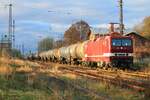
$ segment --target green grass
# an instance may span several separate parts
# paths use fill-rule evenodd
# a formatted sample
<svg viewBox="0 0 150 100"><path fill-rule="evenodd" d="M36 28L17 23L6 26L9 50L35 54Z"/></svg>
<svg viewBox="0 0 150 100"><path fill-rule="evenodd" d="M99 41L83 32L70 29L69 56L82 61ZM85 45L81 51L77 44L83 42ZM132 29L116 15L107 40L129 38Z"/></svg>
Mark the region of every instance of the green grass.
<svg viewBox="0 0 150 100"><path fill-rule="evenodd" d="M65 83L61 82L61 81L56 79L53 77L47 76L43 74L39 74L39 75L33 78L33 83L31 84L32 83L29 84L27 80L28 80L27 75L22 73L16 73L13 77L7 78L4 76L0 76L0 100L101 100L97 98L99 97L95 97L89 94L85 94L85 93L74 88L66 83L67 82L71 83L73 85L78 85L82 87L86 88L90 90L93 90L105 97L111 98L111 100L141 100L142 98L141 94L132 92L131 90L122 89L114 86L87 79L81 79L79 78L74 80L66 77L62 77L59 79L64 80Z"/></svg>
<svg viewBox="0 0 150 100"><path fill-rule="evenodd" d="M136 59L134 62L134 66L133 67L138 70L141 70L145 69L150 68L150 64L149 60L150 62L150 57L146 58L140 59Z"/></svg>
<svg viewBox="0 0 150 100"><path fill-rule="evenodd" d="M71 87L67 84L62 82L61 81L56 79L53 77L47 76L43 74L40 74L33 78L33 83L28 84L28 78L27 74L23 73L16 73L12 76L7 77L5 76L0 76L0 100L62 100L93 100L93 97L87 94L82 93L82 92L75 89Z"/></svg>
<svg viewBox="0 0 150 100"><path fill-rule="evenodd" d="M47 96L46 98L45 94L46 96L45 92L43 92L36 90L32 91L28 91L14 90L4 91L0 90L0 99L3 100L43 100L41 99L46 100Z"/></svg>
<svg viewBox="0 0 150 100"><path fill-rule="evenodd" d="M94 90L95 91L105 97L111 98L111 100L139 100L143 99L142 96L142 94L136 93L130 90L124 89L118 88L120 87L115 87L111 85L104 83L100 83L100 82L84 78L79 78L73 79L66 77L61 77L58 79L54 77L46 75L46 74L39 73L35 75L30 75L30 73L20 72L15 72L11 74L13 75L0 75L0 100L102 100L95 96L94 96L89 93L83 93L85 92L79 90L74 87L71 86L73 85L77 85L81 87L83 87L92 91ZM8 65L15 69L22 66L15 64ZM73 84L71 85L67 84L69 83ZM31 67L32 67L30 64L28 65Z"/></svg>
<svg viewBox="0 0 150 100"><path fill-rule="evenodd" d="M37 98L44 98L43 100L47 100L45 98L47 98L52 95L52 92L49 92L46 88L42 87L44 85L37 83L33 83L32 85L28 84L27 80L27 76L23 74L15 74L13 78L12 77L7 79L5 76L0 76L0 100L42 100L40 99Z"/></svg>
<svg viewBox="0 0 150 100"><path fill-rule="evenodd" d="M77 85L81 86L85 88L88 88L89 90L93 90L105 97L111 98L111 100L141 100L143 98L142 95L143 94L133 92L133 91L126 89L124 89L117 87L114 86L106 83L101 83L97 81L93 81L88 79L82 79L84 78L79 79L81 78L74 80L70 79L70 78L63 77L61 78L67 81L72 82L72 84L77 84L75 85L79 84Z"/></svg>
<svg viewBox="0 0 150 100"><path fill-rule="evenodd" d="M102 83L95 81L90 80L88 79L78 78L74 80L66 77L59 78L62 80L64 80L65 83L61 82L63 81L58 80L53 77L47 76L43 74L39 74L38 76L33 79L33 83L31 84L28 83L27 75L23 73L16 73L13 78L7 79L3 76L0 77L0 100L2 97L2 100L37 100L70 100L99 100L98 97L95 97L93 96L89 93L85 93L72 87L67 84L67 82L72 83L72 85L78 85L87 89L96 91L96 92L105 97L111 98L111 100L141 100L142 98L142 94L136 93L130 90L124 89L118 88L120 87L115 87L106 83Z"/></svg>

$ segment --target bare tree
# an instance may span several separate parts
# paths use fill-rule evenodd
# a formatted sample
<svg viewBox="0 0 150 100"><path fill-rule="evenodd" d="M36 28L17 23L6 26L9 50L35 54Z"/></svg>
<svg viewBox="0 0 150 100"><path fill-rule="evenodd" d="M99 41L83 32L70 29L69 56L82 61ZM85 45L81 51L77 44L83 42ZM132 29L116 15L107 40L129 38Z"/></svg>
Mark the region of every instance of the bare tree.
<svg viewBox="0 0 150 100"><path fill-rule="evenodd" d="M60 48L60 47L64 46L64 41L62 40L58 40L54 42L54 48Z"/></svg>
<svg viewBox="0 0 150 100"><path fill-rule="evenodd" d="M54 40L52 38L48 37L43 39L38 43L38 50L39 52L46 51L52 49L53 49L54 45Z"/></svg>
<svg viewBox="0 0 150 100"><path fill-rule="evenodd" d="M73 25L65 32L64 37L64 44L67 45L73 44L78 42L83 41L88 39L91 32L90 30L90 26L84 21L80 20L82 21L76 22L75 24L71 24Z"/></svg>

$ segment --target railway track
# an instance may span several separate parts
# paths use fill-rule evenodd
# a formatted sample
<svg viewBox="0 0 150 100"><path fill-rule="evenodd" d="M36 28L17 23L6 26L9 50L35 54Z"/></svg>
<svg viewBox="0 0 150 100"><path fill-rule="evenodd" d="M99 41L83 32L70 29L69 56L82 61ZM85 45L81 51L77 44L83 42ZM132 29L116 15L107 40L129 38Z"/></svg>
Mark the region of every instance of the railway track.
<svg viewBox="0 0 150 100"><path fill-rule="evenodd" d="M86 70L88 72L100 74L103 74L116 75L124 77L127 77L133 79L133 80L136 79L143 81L149 81L150 79L150 73L140 72L131 71L127 70L125 71L118 69L116 70L111 68L107 70L106 69L96 68L95 69L87 67L72 65L65 65L59 64L59 66L66 66L68 68L72 68L82 70Z"/></svg>
<svg viewBox="0 0 150 100"><path fill-rule="evenodd" d="M120 86L124 88L128 88L132 89L136 91L142 92L146 92L150 87L150 77L149 73L139 72L128 72L130 71L125 72L121 70L114 71L110 70L98 69L95 70L90 68L78 66L78 67L74 65L67 65L57 64L58 67L59 66L58 70L62 70L66 72L66 73L70 73L78 75L78 76L87 77L91 79L102 81L112 84L117 85L115 86ZM48 63L38 62L41 64L45 66L51 66L49 65L55 66L56 64L54 63Z"/></svg>
<svg viewBox="0 0 150 100"><path fill-rule="evenodd" d="M63 66L64 68L64 66L73 68L78 69L90 71L94 73L103 73L101 72L105 73L109 73L116 74L116 73L124 75L133 77L138 78L145 79L146 80L150 80L150 73L146 72L148 73L144 72L137 71L125 70L126 71L119 69L114 69L112 68L108 69L94 68L83 66L74 65L62 64L58 64L57 62L58 67L59 66ZM45 65L56 64L56 63L52 63L44 62ZM38 63L44 64L43 63L43 62L38 61Z"/></svg>
<svg viewBox="0 0 150 100"><path fill-rule="evenodd" d="M84 67L71 67L71 68L84 70L95 73L99 74L103 73L105 74L109 73L107 74L118 75L118 74L125 77L136 78L138 78L140 80L150 80L150 74L149 73L139 72L132 72L134 71L130 72L132 71L128 72L130 71L116 70L118 71L114 70L110 70L112 69L107 70L98 68L99 69L84 68L86 67L82 68Z"/></svg>
<svg viewBox="0 0 150 100"><path fill-rule="evenodd" d="M92 96L97 98L101 100L110 100L111 98L109 96L100 94L100 93L93 89L86 88L82 86L75 84L71 84L73 83L62 79L61 78L61 74L58 74L52 71L51 69L51 71L49 70L53 67L48 66L50 65L45 63L39 62L39 66L35 68L32 68L34 69L30 72L28 72L27 77L32 76L32 73L46 73L44 74L49 75L55 78L55 79L60 81L61 82L66 84L74 89L84 93L86 94L90 94Z"/></svg>
<svg viewBox="0 0 150 100"><path fill-rule="evenodd" d="M131 88L137 91L143 91L143 93L148 86L149 88L148 80L147 82L145 81L133 80L129 78L123 77L116 75L102 74L93 73L86 71L76 70L69 68L64 68L65 70L78 75L87 77L102 81L105 81L113 84L118 85L122 87Z"/></svg>

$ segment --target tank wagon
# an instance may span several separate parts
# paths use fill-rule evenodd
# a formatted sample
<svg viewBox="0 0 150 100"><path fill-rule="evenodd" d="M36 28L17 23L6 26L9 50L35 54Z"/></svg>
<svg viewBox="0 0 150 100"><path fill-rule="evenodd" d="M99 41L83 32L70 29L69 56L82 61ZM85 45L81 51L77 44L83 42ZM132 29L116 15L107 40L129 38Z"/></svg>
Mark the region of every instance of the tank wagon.
<svg viewBox="0 0 150 100"><path fill-rule="evenodd" d="M104 35L99 36L101 35L96 36L93 40L89 40L79 43L74 44L66 47L58 48L60 49L48 50L50 51L40 53L38 58L45 61L59 62L65 64L82 64L87 66L88 65L92 66L107 67L117 66L118 67L128 67L132 65L133 63L133 45L132 38L127 36L124 36L117 32L112 31L108 34Z"/></svg>

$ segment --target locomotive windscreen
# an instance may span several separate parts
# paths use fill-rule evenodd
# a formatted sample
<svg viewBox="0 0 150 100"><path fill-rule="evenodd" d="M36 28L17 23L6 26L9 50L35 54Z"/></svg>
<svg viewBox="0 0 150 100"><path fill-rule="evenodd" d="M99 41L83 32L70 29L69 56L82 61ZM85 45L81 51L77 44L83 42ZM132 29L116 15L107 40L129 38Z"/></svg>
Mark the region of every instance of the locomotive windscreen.
<svg viewBox="0 0 150 100"><path fill-rule="evenodd" d="M112 39L112 46L131 46L132 44L132 43L131 39Z"/></svg>

